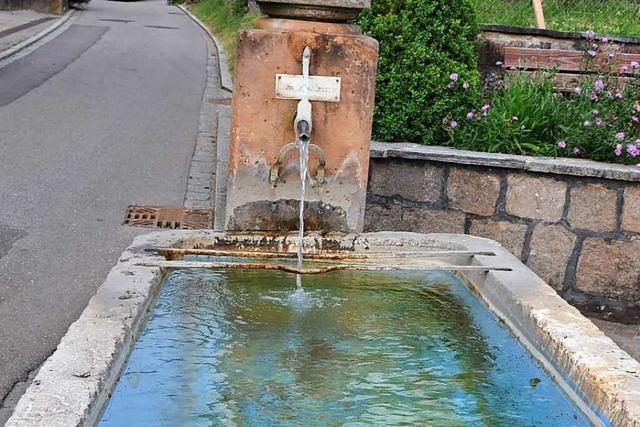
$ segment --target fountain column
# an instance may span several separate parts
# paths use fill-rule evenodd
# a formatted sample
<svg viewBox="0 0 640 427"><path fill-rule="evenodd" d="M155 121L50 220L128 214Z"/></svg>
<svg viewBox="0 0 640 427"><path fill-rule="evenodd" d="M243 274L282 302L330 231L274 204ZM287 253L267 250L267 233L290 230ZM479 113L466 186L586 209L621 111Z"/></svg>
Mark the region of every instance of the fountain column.
<svg viewBox="0 0 640 427"><path fill-rule="evenodd" d="M369 164L369 157L378 52L378 41L362 34L358 26L345 23L370 4L369 0L264 0L257 3L268 17L259 20L255 29L239 31L237 41L226 205L223 212L215 212L223 217L226 230L286 231L297 230L300 187L299 163L294 122L300 115L300 101L306 93L311 104L312 128L305 211L305 229L313 231L361 232L363 227ZM303 53L307 47L310 52L308 79L303 79Z"/></svg>

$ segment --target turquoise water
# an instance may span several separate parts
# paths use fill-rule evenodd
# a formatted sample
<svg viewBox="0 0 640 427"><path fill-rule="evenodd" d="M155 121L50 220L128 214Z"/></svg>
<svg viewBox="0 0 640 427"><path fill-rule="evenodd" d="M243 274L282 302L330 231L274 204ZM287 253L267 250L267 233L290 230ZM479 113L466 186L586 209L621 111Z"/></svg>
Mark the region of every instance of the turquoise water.
<svg viewBox="0 0 640 427"><path fill-rule="evenodd" d="M174 272L167 277L147 325L135 347L99 426L354 426L377 425L462 426L585 426L589 424L527 353L458 279L447 273L401 272L340 272L304 277L304 294L296 291L295 276L280 272L227 270L223 271L193 270Z"/></svg>

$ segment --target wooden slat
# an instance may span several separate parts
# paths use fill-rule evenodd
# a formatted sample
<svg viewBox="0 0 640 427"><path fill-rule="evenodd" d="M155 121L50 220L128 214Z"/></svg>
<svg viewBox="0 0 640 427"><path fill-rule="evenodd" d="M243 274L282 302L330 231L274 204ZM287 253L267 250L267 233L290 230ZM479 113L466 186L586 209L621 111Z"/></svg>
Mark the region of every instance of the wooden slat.
<svg viewBox="0 0 640 427"><path fill-rule="evenodd" d="M566 71L594 73L599 72L613 72L617 74L634 74L631 66L631 62L636 62L640 63L640 54L618 54L610 61L607 60L605 53L599 53L597 57L587 62L585 57L585 53L581 51L552 49L521 48L519 47L504 47L504 63L507 68L513 67L521 69L556 69L559 71ZM624 66L628 67L627 72L623 71Z"/></svg>
<svg viewBox="0 0 640 427"><path fill-rule="evenodd" d="M585 80L590 77L589 75L572 73L557 73L553 75L553 87L562 92L571 92L577 87L582 86ZM514 78L517 73L524 73L527 75L532 76L540 71L507 71L507 82L508 84L510 79ZM617 78L617 82L616 89L623 89L631 79L631 77L621 76Z"/></svg>

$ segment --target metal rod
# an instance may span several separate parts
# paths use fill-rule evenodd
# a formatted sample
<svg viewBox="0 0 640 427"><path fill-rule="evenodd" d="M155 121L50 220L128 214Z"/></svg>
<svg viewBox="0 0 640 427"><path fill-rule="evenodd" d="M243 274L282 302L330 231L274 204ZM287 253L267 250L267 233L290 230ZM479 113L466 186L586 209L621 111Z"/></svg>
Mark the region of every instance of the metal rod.
<svg viewBox="0 0 640 427"><path fill-rule="evenodd" d="M449 251L424 251L398 252L394 253L384 252L350 253L349 252L337 253L306 253L305 258L317 260L364 260L374 258L404 258L408 257L425 258L429 258L453 256L495 256L495 252L485 251L474 251L453 250ZM183 248L159 248L151 250L165 256L169 255L178 256L197 255L204 256L227 256L242 257L265 258L296 258L296 252L262 252L223 250L211 249Z"/></svg>
<svg viewBox="0 0 640 427"><path fill-rule="evenodd" d="M482 272L495 271L513 271L509 268L484 266L458 265L437 265L415 266L407 266L372 264L335 265L315 268L305 268L299 269L294 266L279 264L253 263L247 262L211 262L177 261L158 261L154 262L144 262L137 265L148 267L157 267L169 269L192 269L196 268L213 269L222 269L226 268L243 269L278 270L298 274L321 274L333 271L342 270L371 271L389 271L408 270L431 271L478 271Z"/></svg>

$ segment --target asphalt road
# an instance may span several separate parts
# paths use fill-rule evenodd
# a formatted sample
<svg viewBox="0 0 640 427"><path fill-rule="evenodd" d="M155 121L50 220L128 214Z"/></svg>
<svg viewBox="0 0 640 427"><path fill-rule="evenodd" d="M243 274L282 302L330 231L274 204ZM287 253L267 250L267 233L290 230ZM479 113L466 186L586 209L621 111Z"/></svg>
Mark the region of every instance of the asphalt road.
<svg viewBox="0 0 640 427"><path fill-rule="evenodd" d="M148 231L121 226L125 208L130 204L182 205L189 165L195 142L201 98L206 76L206 42L199 28L177 9L160 1L116 2L93 0L86 11L76 14L65 32L28 55L0 69L0 401L51 354L71 323L77 318L120 254L136 234ZM0 426L7 419L9 399L5 399L4 412L0 409Z"/></svg>

